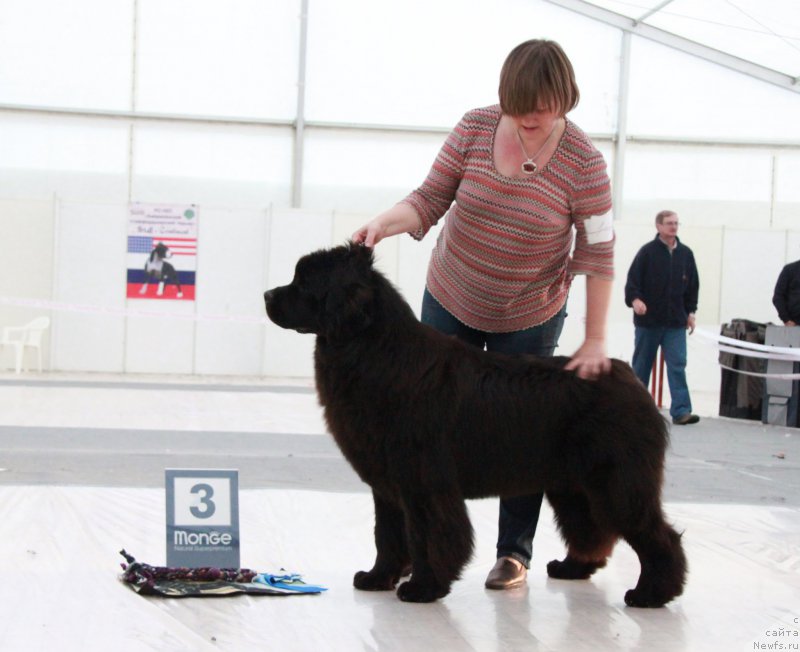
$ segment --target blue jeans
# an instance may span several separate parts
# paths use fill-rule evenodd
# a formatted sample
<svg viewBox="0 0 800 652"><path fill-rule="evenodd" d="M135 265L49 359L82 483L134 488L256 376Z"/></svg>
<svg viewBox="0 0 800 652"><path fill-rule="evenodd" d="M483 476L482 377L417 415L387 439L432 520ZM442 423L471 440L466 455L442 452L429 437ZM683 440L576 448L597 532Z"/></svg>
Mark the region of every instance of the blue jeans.
<svg viewBox="0 0 800 652"><path fill-rule="evenodd" d="M687 357L686 328L675 328L635 327L635 348L632 361L633 370L644 385L648 386L651 371L659 346L662 348L666 365L668 383L671 396L670 417L677 418L692 412L692 406L685 374Z"/></svg>
<svg viewBox="0 0 800 652"><path fill-rule="evenodd" d="M421 321L448 335L453 335L481 349L512 354L525 353L545 357L552 356L561 333L566 315L566 305L547 322L525 330L506 333L493 333L476 330L463 324L439 303L426 288L422 304ZM542 493L500 500L497 552L497 557L508 556L516 559L528 568L532 555L532 544L538 522L543 497Z"/></svg>

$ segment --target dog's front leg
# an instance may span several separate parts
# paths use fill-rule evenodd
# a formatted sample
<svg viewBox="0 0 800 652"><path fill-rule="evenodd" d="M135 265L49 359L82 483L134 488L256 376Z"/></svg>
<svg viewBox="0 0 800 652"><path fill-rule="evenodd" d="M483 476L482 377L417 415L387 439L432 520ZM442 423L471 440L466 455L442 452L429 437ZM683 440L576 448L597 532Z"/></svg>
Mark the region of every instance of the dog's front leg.
<svg viewBox="0 0 800 652"><path fill-rule="evenodd" d="M410 560L406 541L405 524L403 511L398 507L378 496L373 489L373 496L375 511L375 542L377 553L374 567L369 571L358 571L354 577L354 585L356 589L376 591L394 589L401 577L410 573Z"/></svg>
<svg viewBox="0 0 800 652"><path fill-rule="evenodd" d="M412 575L410 580L398 587L397 594L400 599L407 602L430 602L445 596L450 592L452 582L458 579L463 568L472 554L473 543L472 530L463 498L459 495L444 493L423 493L404 494L404 508L406 515L409 545L412 561Z"/></svg>

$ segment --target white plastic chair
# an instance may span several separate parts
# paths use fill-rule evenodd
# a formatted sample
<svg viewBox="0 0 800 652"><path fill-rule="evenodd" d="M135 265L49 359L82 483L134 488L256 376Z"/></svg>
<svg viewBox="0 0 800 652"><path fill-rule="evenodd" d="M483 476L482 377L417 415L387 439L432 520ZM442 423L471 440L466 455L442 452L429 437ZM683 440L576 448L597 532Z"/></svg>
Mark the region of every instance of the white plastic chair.
<svg viewBox="0 0 800 652"><path fill-rule="evenodd" d="M9 346L15 349L15 370L18 375L22 370L25 349L36 349L39 373L42 371L42 356L41 352L43 335L50 325L50 317L38 317L27 324L19 327L4 327L0 341L0 346Z"/></svg>

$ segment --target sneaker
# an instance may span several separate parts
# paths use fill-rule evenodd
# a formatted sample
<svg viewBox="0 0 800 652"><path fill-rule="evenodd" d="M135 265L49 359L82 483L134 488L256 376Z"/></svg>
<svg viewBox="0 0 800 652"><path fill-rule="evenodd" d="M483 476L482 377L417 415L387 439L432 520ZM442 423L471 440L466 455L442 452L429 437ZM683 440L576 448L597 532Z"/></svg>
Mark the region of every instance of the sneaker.
<svg viewBox="0 0 800 652"><path fill-rule="evenodd" d="M672 419L672 423L676 425L688 425L697 423L700 419L699 416L689 413L688 413Z"/></svg>
<svg viewBox="0 0 800 652"><path fill-rule="evenodd" d="M486 588L500 590L515 588L523 584L526 580L527 568L519 562L509 557L500 557L488 575L485 584Z"/></svg>

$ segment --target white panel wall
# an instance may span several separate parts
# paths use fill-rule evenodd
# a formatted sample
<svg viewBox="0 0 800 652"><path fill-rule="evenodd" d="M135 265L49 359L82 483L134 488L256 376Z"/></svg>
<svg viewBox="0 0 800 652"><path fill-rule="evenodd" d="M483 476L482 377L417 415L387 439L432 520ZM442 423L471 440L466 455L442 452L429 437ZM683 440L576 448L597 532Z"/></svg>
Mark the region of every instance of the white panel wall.
<svg viewBox="0 0 800 652"><path fill-rule="evenodd" d="M426 134L408 134L399 139L396 134L387 132L368 132L357 135L347 131L326 129L309 129L305 139L303 205L314 210L338 210L354 213L380 212L389 208L422 183L442 146L446 135L438 133Z"/></svg>
<svg viewBox="0 0 800 652"><path fill-rule="evenodd" d="M629 90L629 133L644 135L679 135L701 139L734 138L773 139L780 141L797 141L800 136L800 123L797 119L798 95L646 39L634 36L631 49L631 70ZM764 107L769 107L769 119L762 119Z"/></svg>
<svg viewBox="0 0 800 652"><path fill-rule="evenodd" d="M800 259L800 231L789 231L787 234L787 243L785 257L785 264Z"/></svg>
<svg viewBox="0 0 800 652"><path fill-rule="evenodd" d="M264 207L274 204L289 204L291 193L291 165L293 138L290 128L255 127L237 125L175 125L166 123L138 124L133 131L133 162L130 195L135 201L152 202L195 203L203 206L214 205L230 208L247 207Z"/></svg>
<svg viewBox="0 0 800 652"><path fill-rule="evenodd" d="M53 321L53 355L50 368L61 370L74 370L120 372L124 370L125 319L121 313L125 308L126 277L125 273L127 209L124 204L92 204L63 202L57 206L55 265L53 298L57 301L72 306L73 310L56 312ZM118 314L102 314L102 308Z"/></svg>
<svg viewBox="0 0 800 652"><path fill-rule="evenodd" d="M33 198L51 200L55 194L64 199L103 203L127 200L128 187L128 156L130 135L128 125L116 120L93 119L9 113L0 113L0 194L5 197L28 199Z"/></svg>
<svg viewBox="0 0 800 652"><path fill-rule="evenodd" d="M3 271L0 275L0 299L28 298L37 300L48 299L52 296L54 237L54 210L51 202L0 200L0 259ZM49 314L37 308L16 305L0 301L0 330L7 326L20 326L43 314ZM14 350L0 346L0 369L13 368L14 360ZM48 337L44 344L44 360L47 361L50 348Z"/></svg>
<svg viewBox="0 0 800 652"><path fill-rule="evenodd" d="M301 256L317 249L330 246L333 232L333 213L318 213L307 211L283 211L274 211L271 217L269 238L270 246L269 258L265 262L268 271L266 289L287 284L292 280L296 262ZM313 376L313 354L314 336L300 334L282 329L270 323L264 329L264 374L274 376Z"/></svg>
<svg viewBox="0 0 800 652"><path fill-rule="evenodd" d="M6 0L0 4L0 82L0 98L7 103L76 107L91 106L98 108L124 110L130 108L132 84L130 80L132 56L133 13L130 0L85 0L67 3L56 0L38 0L34 2Z"/></svg>
<svg viewBox="0 0 800 652"><path fill-rule="evenodd" d="M614 209L626 221L645 221L651 224L659 211L666 208L677 211L683 225L730 226L749 228L770 228L773 163L773 157L769 151L713 146L652 146L632 144L627 148L624 187L624 205Z"/></svg>
<svg viewBox="0 0 800 652"><path fill-rule="evenodd" d="M310 377L313 372L313 337L283 330L265 320L262 291L291 281L297 259L315 249L341 244L372 215L291 210L226 209L200 206L197 293L196 303L125 299L126 204L16 202L0 201L0 222L7 237L0 240L0 251L15 269L37 261L28 274L0 277L0 326L20 323L43 313L53 316L52 348L45 351L45 367L52 370L287 377ZM694 250L701 278L698 326L717 334L721 323L737 318L778 322L770 299L781 266L800 257L800 231L738 229L681 224L680 238ZM624 304L624 284L629 265L639 247L656 235L651 221L638 224L616 223L616 273L608 326L608 354L630 361L633 348L632 312ZM403 235L383 241L376 249L377 267L387 275L419 315L429 255L438 234L435 228L421 243ZM715 392L720 385L715 346L697 335L689 339L689 378L693 390ZM568 316L558 352L569 356L581 343L584 331L585 278L576 278L568 305ZM59 301L56 310L19 307L8 301L15 298ZM11 368L10 356L0 355L0 368Z"/></svg>
<svg viewBox="0 0 800 652"><path fill-rule="evenodd" d="M137 0L137 106L140 110L162 113L191 113L197 115L227 115L293 118L295 108L300 12L300 0L239 0L221 5L215 0Z"/></svg>
<svg viewBox="0 0 800 652"><path fill-rule="evenodd" d="M620 31L540 0L506 0L502 2L464 2L460 0L407 0L401 3L382 3L371 0L339 0L312 3L309 10L308 67L306 109L308 120L394 124L451 126L469 109L497 102L497 88L501 66L512 47L531 38L547 38L559 41L571 58L581 90L582 103L576 111L576 120L589 131L609 131L615 121Z"/></svg>
<svg viewBox="0 0 800 652"><path fill-rule="evenodd" d="M269 255L268 211L237 211L214 208L202 209L198 243L197 310L195 371L199 374L224 374L257 375L262 374L263 336L264 326L257 321L264 316L262 294L265 288L266 274L265 261Z"/></svg>
<svg viewBox="0 0 800 652"><path fill-rule="evenodd" d="M780 152L774 156L775 176L775 187L774 191L775 203L770 224L776 228L796 229L800 227L800 182L800 154L791 152ZM800 251L794 250L794 259L800 258Z"/></svg>
<svg viewBox="0 0 800 652"><path fill-rule="evenodd" d="M777 313L771 301L776 280L784 264L786 249L786 233L781 231L765 232L726 229L724 235L724 244L721 273L722 285L720 308L720 321L724 323L736 318L744 318L759 322L778 322Z"/></svg>
<svg viewBox="0 0 800 652"><path fill-rule="evenodd" d="M133 373L166 373L189 374L195 372L194 361L195 333L196 325L194 319L195 305L191 302L152 300L127 301L129 309L147 312L147 316L129 315L126 322L125 361L125 371Z"/></svg>

